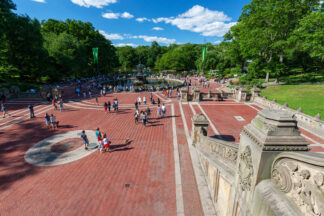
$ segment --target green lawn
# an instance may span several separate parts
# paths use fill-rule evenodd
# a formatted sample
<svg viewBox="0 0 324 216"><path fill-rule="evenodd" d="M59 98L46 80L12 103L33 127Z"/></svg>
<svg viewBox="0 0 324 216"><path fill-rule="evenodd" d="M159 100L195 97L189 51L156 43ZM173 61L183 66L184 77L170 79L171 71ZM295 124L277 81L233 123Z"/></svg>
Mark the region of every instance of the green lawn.
<svg viewBox="0 0 324 216"><path fill-rule="evenodd" d="M304 113L314 117L318 112L324 120L324 85L280 85L278 86L270 86L262 90L261 96L266 96L270 100L276 99L278 104L283 104L287 102L289 107L296 110L301 107Z"/></svg>

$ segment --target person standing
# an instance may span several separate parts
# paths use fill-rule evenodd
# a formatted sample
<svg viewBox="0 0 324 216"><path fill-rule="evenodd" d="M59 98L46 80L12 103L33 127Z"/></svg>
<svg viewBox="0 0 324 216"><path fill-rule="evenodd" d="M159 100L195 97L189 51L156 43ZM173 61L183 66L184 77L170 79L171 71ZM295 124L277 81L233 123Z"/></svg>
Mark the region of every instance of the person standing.
<svg viewBox="0 0 324 216"><path fill-rule="evenodd" d="M146 115L147 123L149 121L150 111L151 113L149 106L148 106L146 110Z"/></svg>
<svg viewBox="0 0 324 216"><path fill-rule="evenodd" d="M111 105L110 101L108 101L108 105L107 103L109 114L111 111Z"/></svg>
<svg viewBox="0 0 324 216"><path fill-rule="evenodd" d="M146 115L144 111L141 111L141 119L144 126L146 126Z"/></svg>
<svg viewBox="0 0 324 216"><path fill-rule="evenodd" d="M162 112L162 117L165 118L166 110L166 108L164 104L163 104L161 108Z"/></svg>
<svg viewBox="0 0 324 216"><path fill-rule="evenodd" d="M88 140L87 135L86 135L84 130L83 129L81 136L82 139L85 146L85 150L88 150L89 141Z"/></svg>
<svg viewBox="0 0 324 216"><path fill-rule="evenodd" d="M95 99L97 105L99 105L98 99L97 95Z"/></svg>
<svg viewBox="0 0 324 216"><path fill-rule="evenodd" d="M30 118L34 118L35 117L34 113L34 109L33 105L30 105L28 106L30 114Z"/></svg>
<svg viewBox="0 0 324 216"><path fill-rule="evenodd" d="M150 95L150 102L152 103L153 96L151 92Z"/></svg>
<svg viewBox="0 0 324 216"><path fill-rule="evenodd" d="M53 97L52 101L53 109L56 110L57 110L57 107L55 99Z"/></svg>
<svg viewBox="0 0 324 216"><path fill-rule="evenodd" d="M83 97L86 98L86 91L83 91Z"/></svg>
<svg viewBox="0 0 324 216"><path fill-rule="evenodd" d="M90 98L92 98L92 91L91 93L90 89L88 93Z"/></svg>
<svg viewBox="0 0 324 216"><path fill-rule="evenodd" d="M160 99L158 97L158 101L157 102L159 106L160 104Z"/></svg>

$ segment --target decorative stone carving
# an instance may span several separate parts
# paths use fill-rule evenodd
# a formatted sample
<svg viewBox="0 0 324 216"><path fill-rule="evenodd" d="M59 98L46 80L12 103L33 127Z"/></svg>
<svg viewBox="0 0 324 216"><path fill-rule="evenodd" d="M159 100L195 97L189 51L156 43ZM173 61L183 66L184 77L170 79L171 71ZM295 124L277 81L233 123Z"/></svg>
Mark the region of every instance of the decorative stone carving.
<svg viewBox="0 0 324 216"><path fill-rule="evenodd" d="M249 146L247 146L240 156L239 173L239 183L242 191L249 191L251 190L252 178L254 172L253 169L252 161L251 150Z"/></svg>
<svg viewBox="0 0 324 216"><path fill-rule="evenodd" d="M324 159L313 156L309 156L295 153L281 153L277 159L274 163L272 170L272 180L277 187L282 191L296 204L300 211L306 215L310 215L315 216L324 215L324 185L323 187L324 179Z"/></svg>

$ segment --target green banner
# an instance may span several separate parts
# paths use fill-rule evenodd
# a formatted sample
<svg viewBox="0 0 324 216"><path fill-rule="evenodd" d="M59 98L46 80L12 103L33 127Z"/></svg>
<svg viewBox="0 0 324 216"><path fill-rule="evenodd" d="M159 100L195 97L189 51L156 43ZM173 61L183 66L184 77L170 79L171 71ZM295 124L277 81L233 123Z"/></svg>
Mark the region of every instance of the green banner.
<svg viewBox="0 0 324 216"><path fill-rule="evenodd" d="M202 48L202 64L204 62L206 57L207 52L207 48L208 47L204 46Z"/></svg>
<svg viewBox="0 0 324 216"><path fill-rule="evenodd" d="M98 65L98 48L93 48L93 51L94 63L97 63Z"/></svg>

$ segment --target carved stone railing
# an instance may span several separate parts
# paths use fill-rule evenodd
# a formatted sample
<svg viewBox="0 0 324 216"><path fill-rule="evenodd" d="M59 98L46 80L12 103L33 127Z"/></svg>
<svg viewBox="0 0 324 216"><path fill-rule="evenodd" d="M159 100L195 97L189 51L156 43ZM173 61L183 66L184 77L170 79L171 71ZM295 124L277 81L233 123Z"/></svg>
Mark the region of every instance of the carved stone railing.
<svg viewBox="0 0 324 216"><path fill-rule="evenodd" d="M290 108L289 108L287 104L285 105L278 104L275 100L273 101L268 100L268 99L256 96L255 95L253 102L254 102L261 105L266 108L278 110L282 110L291 114L292 115L294 115L298 123L298 126L301 126L309 130L310 130L318 135L323 137L324 131L324 121L319 118L313 117L302 113L301 109L299 110L294 110Z"/></svg>
<svg viewBox="0 0 324 216"><path fill-rule="evenodd" d="M220 160L230 168L235 169L235 167L237 160L238 148L238 144L230 142L223 141L218 139L212 138L205 136L202 135L200 138L200 142L196 145L197 148L205 152L208 152L211 157L211 160Z"/></svg>
<svg viewBox="0 0 324 216"><path fill-rule="evenodd" d="M324 215L324 155L320 153L298 153L286 152L278 155L275 159L272 166L271 177L274 184L298 207L302 214L316 216Z"/></svg>

